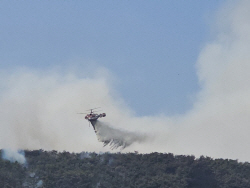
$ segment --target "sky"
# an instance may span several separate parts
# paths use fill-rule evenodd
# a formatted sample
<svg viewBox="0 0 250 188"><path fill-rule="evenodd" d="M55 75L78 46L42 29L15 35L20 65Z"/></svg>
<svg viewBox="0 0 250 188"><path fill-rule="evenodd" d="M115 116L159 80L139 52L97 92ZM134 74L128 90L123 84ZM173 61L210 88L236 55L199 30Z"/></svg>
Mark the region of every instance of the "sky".
<svg viewBox="0 0 250 188"><path fill-rule="evenodd" d="M203 155L215 158L229 158L250 161L249 141L250 101L250 73L249 53L250 45L250 2L245 0L235 1L223 0L207 2L197 1L135 1L131 2L97 1L24 1L0 1L0 117L1 121L0 132L0 148L37 149L55 149L61 151L111 151L108 147L103 148L92 129L84 118L76 114L90 108L99 107L108 115L100 121L116 129L145 135L148 139L142 143L135 143L121 152L171 152L175 154Z"/></svg>
<svg viewBox="0 0 250 188"><path fill-rule="evenodd" d="M107 68L115 78L115 89L137 115L141 116L162 113L169 115L182 114L191 108L196 92L200 90L195 68L195 64L201 48L209 37L209 24L222 1L203 2L199 1L188 2L183 0L181 1L125 1L121 2L111 1L27 1L23 2L11 1L0 1L0 8L0 44L0 68L11 70L18 67L22 67L40 70L45 70L57 68L61 71L71 68L93 72L99 67Z"/></svg>

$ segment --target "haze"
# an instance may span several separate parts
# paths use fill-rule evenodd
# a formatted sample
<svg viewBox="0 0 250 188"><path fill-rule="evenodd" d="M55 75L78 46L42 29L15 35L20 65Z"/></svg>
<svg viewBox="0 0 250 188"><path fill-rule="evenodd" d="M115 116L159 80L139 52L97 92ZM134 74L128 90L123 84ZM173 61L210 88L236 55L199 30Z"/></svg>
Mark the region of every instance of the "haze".
<svg viewBox="0 0 250 188"><path fill-rule="evenodd" d="M242 161L249 161L250 155L248 148L250 140L249 134L250 112L250 73L249 53L250 47L250 2L244 0L235 2L230 1L223 3L217 12L213 11L214 19L209 20L211 36L204 44L194 62L196 80L194 79L192 83L200 86L192 90L191 104L185 108L185 113L179 109L179 113L164 113L164 108L156 109L157 105L151 107L151 98L155 103L164 104L168 97L167 90L158 90L153 86L154 92L160 92L162 95L155 95L158 100L152 98L153 92L147 95L142 86L141 97L136 95L133 101L139 100L138 104L145 103L142 108L149 108L153 112L138 116L138 108L134 109L124 96L124 90L119 88L119 81L125 78L107 66L101 66L101 59L96 62L81 59L72 65L62 66L58 64L41 67L33 67L31 63L14 63L10 66L2 66L1 73L0 117L1 121L0 134L0 148L27 149L50 149L73 151L111 151L108 147L102 147L102 143L98 142L92 127L88 127L88 122L81 116L75 113L91 108L100 106L107 115L102 121L115 128L137 133L150 135L151 139L143 143L135 143L123 150L125 152L171 152L175 154L189 154L238 159ZM150 88L154 84L153 79L158 74L153 68L151 73L147 72L146 86ZM162 79L159 85L163 87L168 87L169 81ZM176 84L173 79L171 84L178 88L186 87L189 85ZM183 98L176 92L176 100L187 100L187 96ZM140 84L131 88L139 92ZM13 60L9 55L10 60L2 59L3 64ZM165 66L161 71L168 73ZM184 53L185 49L181 48L180 54ZM186 95L190 95L190 91L186 91ZM34 55L31 50L29 56ZM126 69L129 73L132 69Z"/></svg>

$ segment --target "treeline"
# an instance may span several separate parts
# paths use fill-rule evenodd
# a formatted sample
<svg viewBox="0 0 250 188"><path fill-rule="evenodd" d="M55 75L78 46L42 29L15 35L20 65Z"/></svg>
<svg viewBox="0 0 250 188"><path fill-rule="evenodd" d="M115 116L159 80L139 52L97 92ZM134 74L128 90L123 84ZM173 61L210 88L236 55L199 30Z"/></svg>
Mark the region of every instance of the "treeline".
<svg viewBox="0 0 250 188"><path fill-rule="evenodd" d="M222 159L214 159L202 156L196 160L194 156L177 155L158 153L145 154L131 153L124 154L120 153L113 154L109 153L100 154L83 152L81 153L75 153L51 151L36 150L32 151L25 151L25 156L28 164L22 165L16 162L12 163L6 160L0 159L0 188L36 187L57 188L150 188L204 188L245 188L250 187L250 163L241 163L236 160Z"/></svg>

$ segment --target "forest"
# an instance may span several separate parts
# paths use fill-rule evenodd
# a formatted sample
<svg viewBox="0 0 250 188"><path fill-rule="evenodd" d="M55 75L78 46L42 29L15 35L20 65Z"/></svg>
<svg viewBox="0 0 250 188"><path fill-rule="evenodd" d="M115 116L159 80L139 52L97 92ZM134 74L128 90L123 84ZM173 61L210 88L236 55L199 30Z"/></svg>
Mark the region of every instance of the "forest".
<svg viewBox="0 0 250 188"><path fill-rule="evenodd" d="M250 187L250 163L246 162L243 163L236 160L224 159L213 159L209 157L200 156L198 159L193 156L181 155L175 155L171 153L159 153L141 154L137 152L131 153L91 153L87 152L75 153L38 150L24 150L26 160L26 164L21 164L0 158L0 188L36 187L51 188L143 188L221 188L245 188ZM3 150L0 150L2 156Z"/></svg>

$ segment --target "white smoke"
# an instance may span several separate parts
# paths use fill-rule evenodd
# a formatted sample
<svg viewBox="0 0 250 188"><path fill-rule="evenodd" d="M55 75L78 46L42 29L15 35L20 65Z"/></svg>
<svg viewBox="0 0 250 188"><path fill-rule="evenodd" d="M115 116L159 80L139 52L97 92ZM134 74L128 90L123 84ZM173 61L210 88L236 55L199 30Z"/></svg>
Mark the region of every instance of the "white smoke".
<svg viewBox="0 0 250 188"><path fill-rule="evenodd" d="M91 158L91 157L90 153L86 152L81 152L80 155L80 159Z"/></svg>
<svg viewBox="0 0 250 188"><path fill-rule="evenodd" d="M193 109L183 117L182 123L185 127L184 131L178 135L183 138L178 143L178 148L186 153L192 151L199 154L221 157L235 158L250 161L250 152L248 148L250 141L249 133L250 129L250 121L250 55L250 1L236 1L232 4L227 4L218 14L215 39L207 44L201 52L197 64L199 81L202 85L202 89L195 104Z"/></svg>
<svg viewBox="0 0 250 188"><path fill-rule="evenodd" d="M104 143L104 146L109 145L111 149L114 149L121 148L121 150L127 147L136 142L141 143L146 141L147 137L146 135L142 135L138 133L126 131L121 129L116 129L110 126L105 123L98 121L97 120L95 126L97 137L99 141Z"/></svg>
<svg viewBox="0 0 250 188"><path fill-rule="evenodd" d="M146 142L135 142L123 151L155 152L171 152L179 154L207 155L213 157L222 157L250 161L250 152L248 148L250 141L249 133L250 113L250 52L250 2L242 0L232 5L225 5L223 9L218 12L217 19L218 26L214 33L213 39L205 45L198 58L197 67L197 73L202 89L198 94L192 110L181 116L169 117L162 115L151 117L135 117L132 112L117 95L112 87L112 78L108 72L102 69L97 71L96 75L90 75L83 72L81 76L72 72L60 74L56 71L40 71L30 70L2 71L0 78L0 117L1 121L0 132L0 148L43 149L50 149L73 151L77 152L82 151L109 151L107 147L103 148L101 143L97 140L93 129L88 127L88 123L83 116L75 114L83 110L101 106L107 115L102 121L113 124L116 130L125 130L129 132L138 132L142 134L149 134L156 139Z"/></svg>
<svg viewBox="0 0 250 188"><path fill-rule="evenodd" d="M24 153L25 152L21 150L7 149L3 149L2 152L2 158L5 160L7 160L11 162L17 162L21 164L25 164L26 163L26 159Z"/></svg>
<svg viewBox="0 0 250 188"><path fill-rule="evenodd" d="M43 185L43 180L39 180L36 185L36 188L42 187Z"/></svg>

